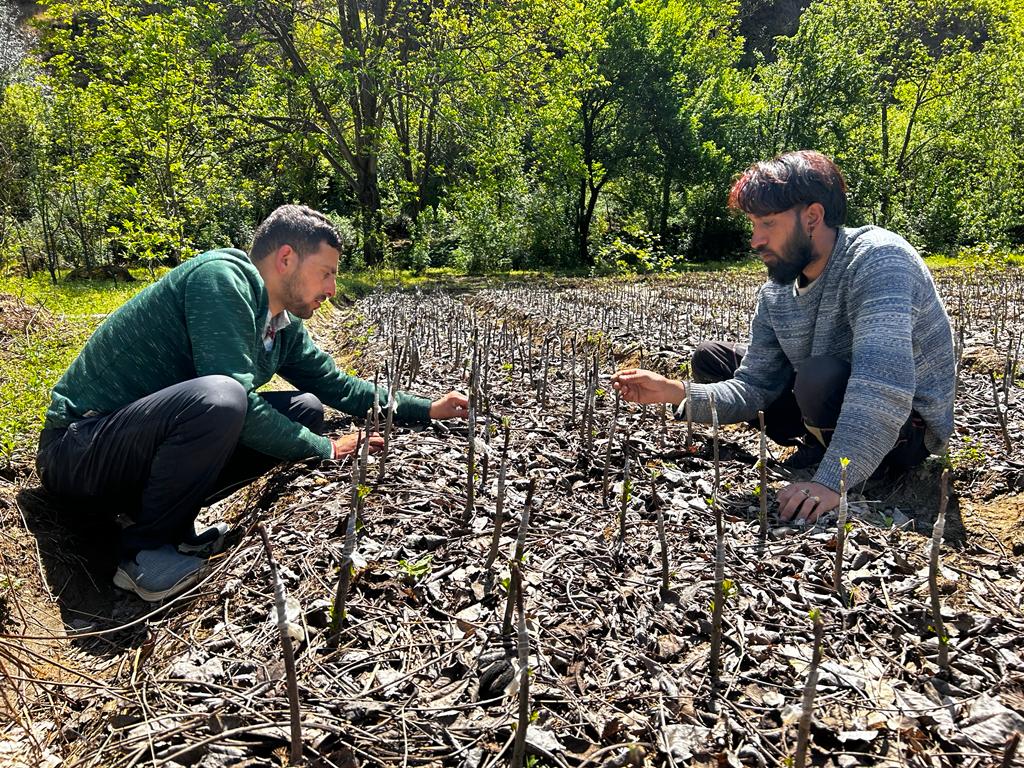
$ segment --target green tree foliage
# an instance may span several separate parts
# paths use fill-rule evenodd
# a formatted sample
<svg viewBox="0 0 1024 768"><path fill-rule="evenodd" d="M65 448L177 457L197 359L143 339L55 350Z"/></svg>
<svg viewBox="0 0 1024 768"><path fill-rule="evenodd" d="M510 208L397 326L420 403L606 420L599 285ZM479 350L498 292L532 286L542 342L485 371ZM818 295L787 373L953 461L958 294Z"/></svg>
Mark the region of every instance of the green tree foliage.
<svg viewBox="0 0 1024 768"><path fill-rule="evenodd" d="M581 2L564 6L555 23L561 46L550 77L555 95L544 107L543 147L561 162L552 164L548 182L573 189L572 220L576 262L586 265L595 262L590 240L600 195L609 188L619 205L605 214L625 225L635 218L666 242L675 186L681 184L697 186L720 168L723 151L717 143L727 122L740 110L729 110L746 87L733 66L741 53L741 41L734 33L736 6L731 2L695 2L691 0L628 0L624 2Z"/></svg>
<svg viewBox="0 0 1024 768"><path fill-rule="evenodd" d="M1008 140L1018 119L1022 14L1019 6L976 0L940 1L818 0L805 11L796 34L779 42L776 61L760 70L757 87L765 102L759 121L761 147L766 154L794 147L816 147L835 156L852 184L855 219L894 228L933 250L983 239L1006 239L1020 223L1020 143ZM994 177L1001 180L1000 190L985 181Z"/></svg>
<svg viewBox="0 0 1024 768"><path fill-rule="evenodd" d="M732 176L756 159L787 149L813 147L835 156L850 182L852 221L887 225L928 250L952 250L984 241L1008 245L1024 241L1024 95L1024 0L812 0L747 0L568 0L552 5L533 0L468 5L452 0L229 0L225 2L116 0L46 1L27 36L7 3L0 5L0 265L20 264L24 271L116 262L170 264L206 248L229 244L246 247L254 225L277 204L299 201L328 211L346 235L348 265L449 266L476 272L527 266L662 269L693 259L741 254L746 241L742 221L725 209Z"/></svg>

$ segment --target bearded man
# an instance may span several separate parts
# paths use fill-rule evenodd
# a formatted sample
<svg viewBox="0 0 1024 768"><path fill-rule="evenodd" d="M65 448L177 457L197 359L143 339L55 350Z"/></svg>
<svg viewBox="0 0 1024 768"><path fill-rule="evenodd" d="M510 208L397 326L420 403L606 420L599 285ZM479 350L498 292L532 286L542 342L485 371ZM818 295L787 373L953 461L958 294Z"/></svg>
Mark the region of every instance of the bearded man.
<svg viewBox="0 0 1024 768"><path fill-rule="evenodd" d="M311 458L340 459L359 448L356 433L331 439L324 435L324 403L354 416L364 416L374 403L387 404L387 391L338 370L332 358L313 343L302 323L335 292L341 243L338 233L325 215L304 206L288 205L276 209L256 230L249 255L233 248L210 251L184 263L125 303L98 328L53 390L37 454L37 469L43 487L54 494L105 508L121 524L116 585L152 602L171 597L195 583L204 570L205 558L221 550L228 528L223 522L197 532L193 526L200 509L259 477L279 462ZM397 393L396 419L415 424L466 415L467 397L453 391L435 401ZM257 392L275 373L298 389L289 391ZM383 444L379 435L370 435L371 449Z"/></svg>
<svg viewBox="0 0 1024 768"><path fill-rule="evenodd" d="M751 166L736 180L729 197L730 207L745 214L752 225L751 246L767 267L769 280L760 289L748 344L703 342L692 356L693 381L688 384L640 369L618 371L612 381L627 402L675 404L681 417L687 402L694 421L711 422L711 395L722 423L752 422L763 409L767 434L778 444L799 446L786 463L797 470L818 465L811 481L792 483L778 493L780 517L811 521L838 505L840 458L849 458L847 485L856 485L879 470L898 472L920 463L930 453L941 453L953 430L954 358L950 323L927 267L913 247L896 234L874 226L846 228L846 185L836 164L819 152L798 150Z"/></svg>

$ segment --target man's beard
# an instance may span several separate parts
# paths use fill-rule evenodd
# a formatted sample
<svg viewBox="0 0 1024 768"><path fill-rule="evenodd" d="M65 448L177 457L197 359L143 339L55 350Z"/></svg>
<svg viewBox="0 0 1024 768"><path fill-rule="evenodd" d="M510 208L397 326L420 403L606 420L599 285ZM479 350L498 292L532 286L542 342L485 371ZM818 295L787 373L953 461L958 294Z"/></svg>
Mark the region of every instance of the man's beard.
<svg viewBox="0 0 1024 768"><path fill-rule="evenodd" d="M311 318L317 307L315 302L304 302L300 295L299 281L297 276L285 281L284 285L285 303L285 309L292 314L301 319L307 319ZM326 295L322 295L315 300L321 303L326 299Z"/></svg>
<svg viewBox="0 0 1024 768"><path fill-rule="evenodd" d="M774 282L783 286L792 283L815 258L810 237L798 227L784 245L781 253L775 254L777 260L775 264L766 264L768 276Z"/></svg>

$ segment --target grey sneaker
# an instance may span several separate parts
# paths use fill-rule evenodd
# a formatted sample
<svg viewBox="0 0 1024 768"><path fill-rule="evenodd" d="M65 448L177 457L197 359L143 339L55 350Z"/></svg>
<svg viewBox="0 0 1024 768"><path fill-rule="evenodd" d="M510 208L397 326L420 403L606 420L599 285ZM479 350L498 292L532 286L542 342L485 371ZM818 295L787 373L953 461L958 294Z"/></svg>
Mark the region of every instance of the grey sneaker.
<svg viewBox="0 0 1024 768"><path fill-rule="evenodd" d="M225 522L218 522L179 544L177 548L179 553L205 558L218 554L223 551L225 538L230 528Z"/></svg>
<svg viewBox="0 0 1024 768"><path fill-rule="evenodd" d="M126 559L121 561L113 579L115 585L125 590L133 592L145 601L156 602L180 593L195 584L203 574L205 563L202 559L181 554L171 545L166 545L157 549L140 551L133 559Z"/></svg>

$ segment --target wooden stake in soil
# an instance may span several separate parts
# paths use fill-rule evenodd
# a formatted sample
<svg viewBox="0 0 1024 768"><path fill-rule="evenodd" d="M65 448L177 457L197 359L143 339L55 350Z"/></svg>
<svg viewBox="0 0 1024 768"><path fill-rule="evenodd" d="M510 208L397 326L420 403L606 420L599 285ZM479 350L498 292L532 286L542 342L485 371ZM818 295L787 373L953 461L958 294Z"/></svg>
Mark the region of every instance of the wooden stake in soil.
<svg viewBox="0 0 1024 768"><path fill-rule="evenodd" d="M948 668L948 649L949 639L945 630L941 612L941 601L938 584L941 546L944 532L946 511L948 502L948 480L949 472L948 468L943 470L940 483L940 500L938 514L933 527L932 542L929 566L929 586L932 620L932 628L937 636L938 644L938 666L943 670Z"/></svg>
<svg viewBox="0 0 1024 768"><path fill-rule="evenodd" d="M291 737L290 742L290 764L295 765L302 763L303 747L301 728L301 715L299 703L294 653L291 636L288 631L288 625L284 585L279 575L277 565L273 555L268 534L263 523L259 523L256 528L262 539L268 559L274 591L278 627L282 645L290 710Z"/></svg>
<svg viewBox="0 0 1024 768"><path fill-rule="evenodd" d="M819 610L815 609L810 613L814 624L812 660L808 668L808 675L803 695L799 725L796 752L794 759L794 768L805 768L809 741L810 726L812 721L814 701L818 676L818 668L820 664L822 652L823 621Z"/></svg>
<svg viewBox="0 0 1024 768"><path fill-rule="evenodd" d="M527 729L530 721L529 679L529 640L525 616L523 586L519 561L512 563L511 583L515 592L518 618L517 629L518 661L519 665L518 720L511 764L512 768L522 768L524 764Z"/></svg>

